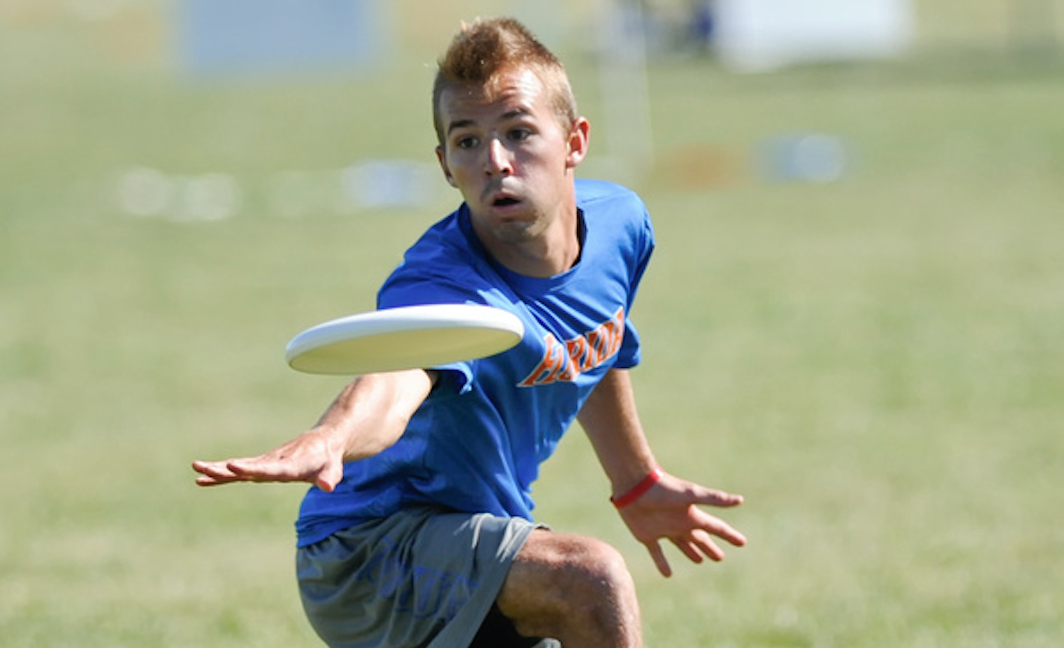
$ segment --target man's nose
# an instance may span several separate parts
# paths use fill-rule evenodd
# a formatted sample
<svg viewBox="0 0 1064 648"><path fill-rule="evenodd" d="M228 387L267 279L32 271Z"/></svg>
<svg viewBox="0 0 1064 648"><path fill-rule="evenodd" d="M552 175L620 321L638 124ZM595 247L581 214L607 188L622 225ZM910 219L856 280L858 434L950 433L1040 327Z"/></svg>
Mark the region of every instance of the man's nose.
<svg viewBox="0 0 1064 648"><path fill-rule="evenodd" d="M486 148L485 165L485 171L490 175L500 174L509 175L513 172L512 163L512 156L510 151L499 138L493 138L489 140Z"/></svg>

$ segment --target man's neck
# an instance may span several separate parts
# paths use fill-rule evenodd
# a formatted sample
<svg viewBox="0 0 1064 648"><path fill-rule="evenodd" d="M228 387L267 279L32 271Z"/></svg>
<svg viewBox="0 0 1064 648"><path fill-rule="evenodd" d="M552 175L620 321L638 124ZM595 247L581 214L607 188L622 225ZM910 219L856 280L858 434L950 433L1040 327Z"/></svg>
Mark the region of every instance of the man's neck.
<svg viewBox="0 0 1064 648"><path fill-rule="evenodd" d="M496 241L481 241L485 246L496 262L513 272L534 278L547 278L561 274L573 267L580 257L581 251L581 238L578 231L579 219L574 205L571 217L557 219L552 228L539 237L520 243L503 243Z"/></svg>

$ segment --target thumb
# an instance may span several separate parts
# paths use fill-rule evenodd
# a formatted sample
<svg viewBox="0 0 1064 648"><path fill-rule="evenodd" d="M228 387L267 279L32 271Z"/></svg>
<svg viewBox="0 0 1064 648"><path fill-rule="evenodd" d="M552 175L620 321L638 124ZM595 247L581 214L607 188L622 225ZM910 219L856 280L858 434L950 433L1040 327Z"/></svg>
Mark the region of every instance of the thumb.
<svg viewBox="0 0 1064 648"><path fill-rule="evenodd" d="M325 492L330 493L334 490L337 484L341 481L343 474L342 462L328 462L317 475L314 480L314 484L320 489Z"/></svg>

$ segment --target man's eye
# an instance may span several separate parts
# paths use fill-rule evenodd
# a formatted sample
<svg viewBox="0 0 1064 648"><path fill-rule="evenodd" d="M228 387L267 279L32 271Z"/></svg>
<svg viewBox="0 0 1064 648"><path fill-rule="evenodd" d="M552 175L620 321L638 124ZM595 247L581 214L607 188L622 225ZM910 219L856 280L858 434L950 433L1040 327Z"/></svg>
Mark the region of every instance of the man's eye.
<svg viewBox="0 0 1064 648"><path fill-rule="evenodd" d="M525 140L532 134L530 129L524 128L517 128L511 130L509 134L510 139L514 141L521 141Z"/></svg>
<svg viewBox="0 0 1064 648"><path fill-rule="evenodd" d="M469 149L474 148L477 144L478 140L474 137L460 137L456 142L457 148L462 149Z"/></svg>

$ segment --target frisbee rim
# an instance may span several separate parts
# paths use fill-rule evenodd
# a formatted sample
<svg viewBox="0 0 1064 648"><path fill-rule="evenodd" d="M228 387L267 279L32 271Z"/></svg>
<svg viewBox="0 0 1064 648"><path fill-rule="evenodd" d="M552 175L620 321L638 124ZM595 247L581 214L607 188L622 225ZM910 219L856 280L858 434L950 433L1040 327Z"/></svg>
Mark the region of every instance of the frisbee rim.
<svg viewBox="0 0 1064 648"><path fill-rule="evenodd" d="M392 307L348 315L323 322L303 330L289 341L285 349L286 364L296 371L318 374L356 374L398 370L404 368L424 368L495 355L516 345L523 337L524 325L515 314L507 310L489 305L468 303L446 303ZM367 362L352 358L348 361L338 358L327 363L313 361L327 354L328 347L338 347L377 337L387 337L405 333L428 333L466 330L474 337L478 330L484 332L484 341L466 345L470 350L452 354L447 362L405 362L396 367L396 362L384 357ZM426 357L439 357L440 353L425 342L425 351L412 354ZM351 366L353 370L333 369L321 370L323 364ZM374 371L373 366L383 367Z"/></svg>

